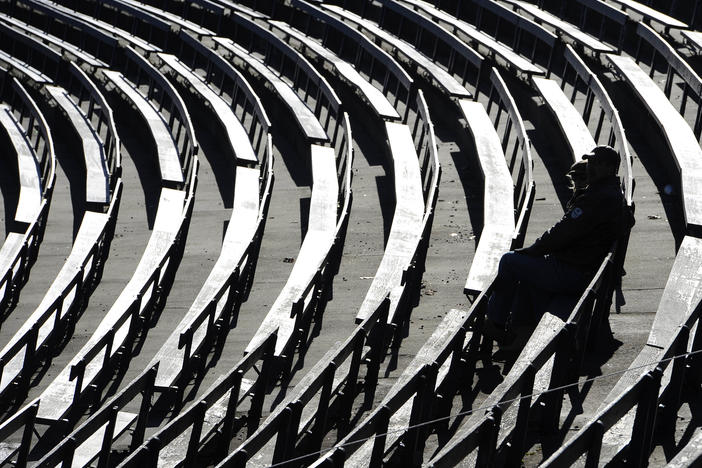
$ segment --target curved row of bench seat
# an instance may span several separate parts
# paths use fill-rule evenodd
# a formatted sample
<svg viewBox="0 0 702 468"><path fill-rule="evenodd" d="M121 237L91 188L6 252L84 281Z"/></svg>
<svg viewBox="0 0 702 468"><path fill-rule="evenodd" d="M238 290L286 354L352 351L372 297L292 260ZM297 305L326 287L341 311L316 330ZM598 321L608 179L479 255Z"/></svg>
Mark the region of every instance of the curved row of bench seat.
<svg viewBox="0 0 702 468"><path fill-rule="evenodd" d="M520 138L527 133L516 131L517 141L510 141L509 134L498 135L483 105L472 99L477 99L479 85L476 81L481 75L482 57L443 28L401 4L383 1L380 8L371 15L383 19L383 24L379 25L350 11L331 5L322 5L343 20L355 25L385 48L393 51L400 60L413 64L447 96L456 104L465 119L475 142L478 156L485 181L484 225L464 290L468 294L477 294L488 286L495 274L500 256L509 249L524 230L527 216L533 196L533 182L531 174L531 158L528 141ZM450 49L448 64L442 65L415 49L428 37L434 37L433 51ZM502 111L513 107L501 104L500 94L506 98L505 103L511 102L505 87L493 70L493 83L497 83L496 89L495 122L499 121ZM502 145L503 140L506 145L513 144L517 146L522 157L515 169L514 183L504 155L510 150ZM416 36L415 44L407 43L398 37L406 23L414 24L422 32ZM358 13L371 16L369 9L357 6ZM456 64L456 57L461 57L464 62L462 67ZM468 81L473 85L473 94L465 87ZM379 26L393 27L394 35ZM513 112L509 111L506 118L511 119ZM519 197L514 198L516 184ZM524 126L516 125L517 130ZM508 123L505 128L512 129Z"/></svg>
<svg viewBox="0 0 702 468"><path fill-rule="evenodd" d="M473 412L450 439L426 463L430 467L452 466L460 460L470 465L515 464L522 459L528 428L530 411L543 406L541 417L542 430L552 430L558 425L564 391L562 387L575 374L573 363L579 363L591 330L595 332L597 328L589 326L609 308L617 272L614 262L614 253L612 249L580 298L560 298L549 305L554 308L546 311L504 379L479 405L486 410ZM537 399L531 396L547 390L552 390Z"/></svg>
<svg viewBox="0 0 702 468"><path fill-rule="evenodd" d="M544 73L542 69L530 60L521 56L518 52L498 41L493 37L470 24L451 15L429 3L422 0L402 0L401 2L446 28L459 38L474 47L479 52L486 56L492 57L501 65L513 70L517 73L527 75ZM554 36L549 42L556 41Z"/></svg>
<svg viewBox="0 0 702 468"><path fill-rule="evenodd" d="M51 425L70 414L87 389L92 388L96 379L108 377L121 357L126 357L134 337L141 325L162 302L162 296L167 293L172 270L176 268L185 238L192 206L197 174L197 144L188 113L180 97L167 80L132 49L126 48L124 74L114 70L101 70L105 86L114 90L142 116L151 132L162 178L162 186L152 232L142 257L128 283L83 348L77 352L70 362L44 390L39 398L38 421ZM164 116L165 111L169 113L168 120ZM147 85L143 91L140 85Z"/></svg>
<svg viewBox="0 0 702 468"><path fill-rule="evenodd" d="M545 466L562 466L586 453L588 457L602 462L611 460L626 448L624 458L635 464L645 464L649 457L659 398L666 404L665 413L661 412L659 419L666 417L675 419L679 402L663 399L667 384L679 385L683 382L671 377L662 385L661 380L663 372L670 363L669 357L687 352L689 331L699 319L702 277L700 273L700 256L702 240L686 235L679 249L665 288L646 344L630 366L637 371L625 373L604 399L594 416L566 443L545 461ZM685 360L677 359L674 367L684 366ZM678 398L680 394L677 386Z"/></svg>
<svg viewBox="0 0 702 468"><path fill-rule="evenodd" d="M6 227L9 232L0 249L0 312L3 317L13 309L19 296L19 292L27 278L31 267L36 259L45 228L55 179L55 167L56 163L52 137L45 120L34 100L17 78L10 76L9 72L0 69L0 78L4 83L4 93L0 110L0 123L7 133L17 159L19 196L14 214L6 213Z"/></svg>
<svg viewBox="0 0 702 468"><path fill-rule="evenodd" d="M576 435L546 461L547 466L571 463L587 452L587 463L620 462L639 464L648 460L654 426L670 425L676 414L683 371L678 370L684 365L675 363L671 374L661 383L661 375L667 363L657 363L667 356L687 350L687 334L682 339L680 334L693 322L699 300L697 292L699 262L698 239L688 236L683 239L656 314L647 344L631 366L638 370L624 375L607 396L594 417ZM646 42L654 52L653 57L661 56L668 65L662 90L632 58L611 54L606 55L605 60L629 86L657 121L681 172L683 200L688 232L696 233L697 227L689 221L695 212L695 191L693 187L697 164L685 158L700 151L696 135L684 119L687 94L699 96L699 78L677 54L672 47L648 26L640 23L636 26L640 42ZM683 92L680 115L669 99L674 78L682 82ZM660 401L665 409L658 412L658 419L663 421L656 422L655 401ZM699 129L695 120L695 133ZM650 76L655 73L652 66Z"/></svg>
<svg viewBox="0 0 702 468"><path fill-rule="evenodd" d="M272 183L272 146L268 129L270 125L258 99L240 75L220 57L217 64L220 68L220 85L228 85L222 81L228 78L230 87L225 86L233 94L227 97L223 89L217 97L220 101L229 98L232 108L241 110L241 121L223 121L225 127L239 126L228 134L236 138L229 143L236 151L237 162L235 197L232 221L225 237L222 255L203 290L192 307L193 314L189 314L160 352L151 367L153 378L148 391L168 389L182 370L189 370L188 362L202 346L203 334L199 327L204 316L207 327L206 339L212 340L211 326L221 313L224 306L233 307L232 300L249 286L256 258ZM118 438L136 419L136 415L123 411L117 411L112 415L115 426L109 432L105 428L86 439L71 455L76 463L88 462L101 447L103 436ZM179 79L185 80L192 84L198 80L188 68L172 56L160 53L158 57L163 65ZM124 389L119 396L120 401L127 401L127 395L134 392L134 388L143 386L142 378L138 378ZM108 78L124 85L130 85L116 72L102 71ZM215 56L202 45L199 52L207 56ZM183 348L188 357L178 358L179 348ZM154 229L161 228L158 213ZM77 431L83 435L86 431L84 424ZM185 346L183 336L188 336L190 342ZM164 364L162 372L157 372L159 364ZM214 93L206 93L205 98L212 98ZM207 299L214 294L215 298L213 303ZM196 86L195 93L204 88ZM249 224L252 229L241 229ZM148 403L143 412L148 411ZM230 117L237 119L231 112ZM248 149L241 147L248 144Z"/></svg>
<svg viewBox="0 0 702 468"><path fill-rule="evenodd" d="M320 250L320 240L318 233L329 237L330 249L321 249L323 253L331 249L331 244L342 235L341 231L345 225L350 199L350 130L348 126L348 119L345 115L341 118L330 115L340 111L338 101L335 106L325 109L318 106L316 110L326 113L326 121L334 122L339 128L330 127L323 130L335 139L329 141L332 147L311 144L313 174L314 180L308 232L306 238L286 289L291 290L278 297L285 301L289 301L290 291L294 292L295 281L307 274L302 270L319 271L319 267L310 269L309 261L302 261L313 256L304 253L306 245L316 251ZM280 323L280 317L269 313L270 320L264 320L264 325L268 322L275 324L273 332L289 335L296 330L289 330ZM177 65L175 60L162 54L160 58L170 66ZM251 345L250 354L261 354L257 351L262 345ZM290 338L286 336L281 347L287 348ZM265 344L269 341L270 332L257 334L266 337ZM304 301L307 293L303 292L301 298L295 302ZM325 258L321 267L329 266L329 261ZM161 378L160 385L169 378ZM291 309L282 306L277 309ZM337 210L340 216L337 223ZM165 375L173 374L166 370ZM337 182L337 171L340 180ZM337 99L332 93L331 98ZM317 295L316 288L312 291ZM340 191L342 196L336 196ZM203 333L198 332L201 338ZM317 95L317 101L321 96Z"/></svg>
<svg viewBox="0 0 702 468"><path fill-rule="evenodd" d="M11 384L23 384L24 388L12 397L23 399L31 376L39 364L42 350L47 350L53 342L63 336L67 328L73 325L83 310L92 291L96 286L109 251L122 189L120 145L111 109L102 95L89 78L76 65L70 65L71 79L62 78L74 92L69 94L65 88L48 84L44 89L48 97L54 99L58 107L64 112L81 141L87 175L85 204L88 208L84 213L70 253L36 310L30 316L0 351L0 394L7 394Z"/></svg>

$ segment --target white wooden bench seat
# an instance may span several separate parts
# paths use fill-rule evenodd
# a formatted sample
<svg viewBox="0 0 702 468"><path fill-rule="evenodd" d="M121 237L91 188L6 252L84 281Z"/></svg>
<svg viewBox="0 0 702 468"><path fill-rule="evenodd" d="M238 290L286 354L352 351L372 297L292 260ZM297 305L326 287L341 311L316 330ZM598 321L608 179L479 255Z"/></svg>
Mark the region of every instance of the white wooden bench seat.
<svg viewBox="0 0 702 468"><path fill-rule="evenodd" d="M2 50L0 50L0 67L6 70L14 68L21 71L21 73L29 77L30 79L39 84L48 83L53 83L52 79L26 62L24 62Z"/></svg>
<svg viewBox="0 0 702 468"><path fill-rule="evenodd" d="M307 232L288 280L252 339L246 348L247 354L258 348L269 336L277 331L275 355L279 356L286 351L295 332L296 317L290 315L293 303L300 300L307 302L302 295L323 264L334 242L339 189L336 171L334 148L311 145L311 155L313 183Z"/></svg>
<svg viewBox="0 0 702 468"><path fill-rule="evenodd" d="M225 129L229 144L235 155L238 162L242 164L254 165L258 163L256 155L252 147L245 129L234 113L230 105L220 96L200 77L173 55L162 53L157 54L164 62L187 82L210 106Z"/></svg>
<svg viewBox="0 0 702 468"><path fill-rule="evenodd" d="M4 361L8 358L7 353L25 338L26 334L37 324L41 322L44 315L75 277L80 270L86 258L102 233L109 218L109 214L86 211L69 255L38 307L7 343L0 352ZM5 364L0 381L0 394L6 390L8 385L18 376L24 363L24 352L14 356ZM53 330L55 323L51 320L47 320L39 329L35 350L43 345L46 339ZM75 298L75 290L64 299L63 312L67 311Z"/></svg>
<svg viewBox="0 0 702 468"><path fill-rule="evenodd" d="M393 122L384 122L389 146L392 156L396 203L391 227L384 253L376 273L356 316L356 321L361 322L374 312L389 292L393 291L390 298L392 303L388 323L392 322L398 299L397 288L401 283L403 270L407 268L414 254L421 235L424 210L424 201L422 191L421 176L416 152L410 130L406 125Z"/></svg>
<svg viewBox="0 0 702 468"><path fill-rule="evenodd" d="M84 29L94 34L101 36L105 33L110 36L122 40L131 45L145 52L160 52L161 50L158 46L147 41L107 22L56 3L45 4L39 0L25 0L32 3L32 8L38 8L50 15L58 17L62 20L74 25L80 29Z"/></svg>
<svg viewBox="0 0 702 468"><path fill-rule="evenodd" d="M221 47L245 63L257 74L262 76L270 85L274 87L276 94L279 96L294 115L301 129L307 138L313 141L327 141L328 137L324 129L315 115L291 87L261 61L255 58L247 51L230 39L221 37L213 37L216 47Z"/></svg>
<svg viewBox="0 0 702 468"><path fill-rule="evenodd" d="M108 204L110 195L110 175L108 171L106 158L102 143L83 112L74 102L64 88L53 86L47 86L46 89L66 113L77 132L82 143L86 172L86 201L90 203Z"/></svg>
<svg viewBox="0 0 702 468"><path fill-rule="evenodd" d="M681 184L686 224L689 226L702 227L702 168L702 150L692 130L682 116L678 113L663 92L631 58L610 54L605 57L617 73L625 79L627 83L645 106L653 118L657 121L680 171Z"/></svg>
<svg viewBox="0 0 702 468"><path fill-rule="evenodd" d="M8 279L11 284L20 270L22 259L20 256L21 251L25 244L27 237L26 233L9 232L0 248L0 272L3 276L12 270L12 274ZM0 284L0 298L6 294L9 283Z"/></svg>
<svg viewBox="0 0 702 468"><path fill-rule="evenodd" d="M200 36L214 35L214 32L204 27L198 25L179 16L169 12L144 3L131 0L119 0L120 3L126 4L157 16L159 16L165 19L171 23L178 26L191 31Z"/></svg>
<svg viewBox="0 0 702 468"><path fill-rule="evenodd" d="M275 20L269 20L268 23L273 27L284 34L296 40L304 46L303 53L308 52L319 57L336 70L335 75L340 79L348 83L351 87L356 89L361 96L373 109L378 116L385 119L395 120L399 120L400 116L392 105L381 91L374 86L359 73L353 65L341 59L315 40L295 29L283 22Z"/></svg>
<svg viewBox="0 0 702 468"><path fill-rule="evenodd" d="M102 71L110 81L137 106L137 110L147 122L154 139L162 180L180 183L184 182L183 170L179 157L178 150L164 118L142 94L134 88L132 84L119 72L111 70Z"/></svg>
<svg viewBox="0 0 702 468"><path fill-rule="evenodd" d="M350 11L345 10L336 5L324 4L323 7L328 10L333 12L347 22L351 22L368 35L374 37L376 41L381 40L386 47L394 48L397 50L409 60L415 63L423 70L426 75L437 83L445 92L451 96L459 98L471 98L470 92L445 70L430 59L421 53L412 45L399 38L391 35L372 22L361 17Z"/></svg>
<svg viewBox="0 0 702 468"><path fill-rule="evenodd" d="M31 25L23 22L11 16L0 13L0 19L13 27L18 29L49 46L59 49L63 53L67 53L77 58L81 61L93 67L106 67L107 65L102 60L98 59L71 43L63 40L57 37Z"/></svg>
<svg viewBox="0 0 702 468"><path fill-rule="evenodd" d="M665 27L665 29L686 29L690 28L687 24L637 1L631 0L608 0L609 3L618 5L621 10L625 11L632 11L651 21L657 22Z"/></svg>
<svg viewBox="0 0 702 468"><path fill-rule="evenodd" d="M592 51L599 53L607 53L616 52L613 48L605 44L594 37L584 32L571 24L544 10L539 8L535 5L521 0L500 0L513 6L515 11L528 13L536 22L546 24L550 26L563 35L572 38L574 41Z"/></svg>
<svg viewBox="0 0 702 468"><path fill-rule="evenodd" d="M101 451L103 440L107 428L104 424L101 428L96 431L81 444L75 450L71 466L73 468L81 468L93 465ZM122 411L118 411L115 423L113 439L115 439L126 432L137 420L138 414Z"/></svg>
<svg viewBox="0 0 702 468"><path fill-rule="evenodd" d="M693 48L696 54L702 54L702 32L698 31L689 30L681 31L681 35L685 38L686 42Z"/></svg>
<svg viewBox="0 0 702 468"><path fill-rule="evenodd" d="M504 253L510 250L515 230L514 191L512 178L509 172L500 139L482 103L470 100L461 100L459 104L475 142L476 149L484 179L483 226L478 244L464 288L464 292L472 294L484 290L496 275L499 260Z"/></svg>
<svg viewBox="0 0 702 468"><path fill-rule="evenodd" d="M178 347L180 335L206 307L216 300L216 296L239 264L256 230L259 216L259 169L237 166L232 213L220 254L213 268L190 308L179 324L160 349L148 367L159 364L156 376L155 386L159 388L169 388L182 373L186 349ZM193 335L192 349L194 353L205 338L207 321ZM220 314L222 308L218 307Z"/></svg>
<svg viewBox="0 0 702 468"><path fill-rule="evenodd" d="M584 121L581 115L574 106L557 83L553 80L540 77L532 77L532 82L544 100L560 127L568 145L573 161L580 160L582 155L590 152L596 145L595 140Z"/></svg>
<svg viewBox="0 0 702 468"><path fill-rule="evenodd" d="M17 157L18 175L20 190L14 219L19 222L30 223L36 220L42 203L42 192L40 168L33 151L25 136L22 128L15 118L10 108L3 104L0 107L0 123L8 134Z"/></svg>
<svg viewBox="0 0 702 468"><path fill-rule="evenodd" d="M21 372L27 352L32 353L44 345L47 339L55 330L54 312L48 318L46 315L54 305L58 299L62 297L63 302L58 314L62 318L76 298L77 284L63 297L65 291L84 267L83 278L87 276L95 262L96 258L88 259L89 254L103 233L110 218L114 214L115 199L110 209L107 213L86 211L69 255L37 308L23 324L3 348L0 355L5 363L0 378L0 394L2 394ZM15 353L14 348L21 342L26 342L26 337L32 328L42 323L39 328L34 349Z"/></svg>
<svg viewBox="0 0 702 468"><path fill-rule="evenodd" d="M544 74L543 70L518 54L508 47L497 41L488 35L480 31L473 26L452 16L449 14L436 8L431 4L422 0L400 0L400 2L405 4L429 17L434 21L442 25L455 34L460 38L463 37L472 44L476 44L480 53L482 48L486 55L501 57L507 65L513 67L521 73L532 74Z"/></svg>
<svg viewBox="0 0 702 468"><path fill-rule="evenodd" d="M465 324L467 312L455 309L451 309L444 317L439 325L415 356L385 395L382 401L376 405L376 409L369 414L363 421L355 426L358 427L369 423L382 407L389 403L394 395L400 393L409 382L426 367L445 360L446 365L442 365L434 386L435 391L439 386L449 369L450 361L440 357L446 353L449 346L455 339L456 335ZM405 434L410 422L413 401L412 397L391 415L384 446L387 448L391 447ZM369 466L375 439L371 438L354 452L346 461L347 466ZM354 439L353 431L336 444L343 444Z"/></svg>
<svg viewBox="0 0 702 468"><path fill-rule="evenodd" d="M186 206L186 192L166 188L162 188L153 230L143 254L131 278L109 310L105 315L86 344L79 350L69 363L41 393L38 418L52 423L63 417L70 408L76 391L76 381L70 378L72 367L78 365L113 328L117 327L112 343L111 352L112 357L124 342L131 325L131 305L169 252L184 219ZM86 363L83 384L80 392L84 391L91 383L102 368L105 351L101 351L95 358ZM142 299L142 307L153 293L158 284L152 284Z"/></svg>

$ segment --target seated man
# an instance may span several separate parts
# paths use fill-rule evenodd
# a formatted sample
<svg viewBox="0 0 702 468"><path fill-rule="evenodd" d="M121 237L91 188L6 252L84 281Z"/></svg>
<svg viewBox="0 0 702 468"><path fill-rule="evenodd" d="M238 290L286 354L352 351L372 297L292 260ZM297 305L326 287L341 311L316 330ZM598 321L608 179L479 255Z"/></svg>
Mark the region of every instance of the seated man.
<svg viewBox="0 0 702 468"><path fill-rule="evenodd" d="M606 255L613 242L624 234L633 224L633 217L624 200L617 172L620 162L619 154L610 146L598 146L582 157L587 163L587 188L572 198L563 217L530 246L506 253L502 256L488 305L487 318L484 330L485 335L501 343L510 342L514 335L507 326L517 287L526 288L532 296L561 294L578 295L582 293Z"/></svg>

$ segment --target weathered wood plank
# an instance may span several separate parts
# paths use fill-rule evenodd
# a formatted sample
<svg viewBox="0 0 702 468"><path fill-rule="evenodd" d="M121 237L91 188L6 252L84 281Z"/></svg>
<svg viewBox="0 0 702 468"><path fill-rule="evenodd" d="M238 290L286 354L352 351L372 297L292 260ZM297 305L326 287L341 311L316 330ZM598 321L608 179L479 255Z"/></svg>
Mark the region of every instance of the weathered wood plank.
<svg viewBox="0 0 702 468"><path fill-rule="evenodd" d="M421 11L435 21L444 26L459 37L463 36L470 41L478 44L485 48L492 55L497 55L507 62L506 63L515 68L520 72L530 74L544 74L543 70L518 54L508 47L470 25L436 8L428 2L421 0L400 0L401 2L410 6L416 11Z"/></svg>
<svg viewBox="0 0 702 468"><path fill-rule="evenodd" d="M425 367L438 362L441 355L446 353L448 347L453 341L460 328L464 325L468 314L464 311L452 308L445 316L429 338L416 354L414 358L405 368L396 382L388 391L382 402L376 406L381 407L389 400L390 396L401 390L419 372ZM402 407L391 416L384 447L391 447L397 440L401 438L409 424L413 400L409 399ZM345 462L350 466L367 466L370 461L374 439L370 439L364 444ZM370 414L367 419L356 426L366 424L370 418ZM434 388L438 388L440 383L437 378Z"/></svg>
<svg viewBox="0 0 702 468"><path fill-rule="evenodd" d="M184 183L184 177L177 148L166 122L161 114L153 107L151 103L126 80L121 73L111 70L104 70L103 72L119 89L123 93L132 101L148 125L154 140L162 179L166 181L171 181L179 183Z"/></svg>
<svg viewBox="0 0 702 468"><path fill-rule="evenodd" d="M92 461L96 460L101 450L106 429L106 425L95 432L76 449L71 466L73 468L82 468L91 465ZM117 413L113 439L124 433L136 420L138 416L137 414L121 411Z"/></svg>
<svg viewBox="0 0 702 468"><path fill-rule="evenodd" d="M543 98L562 131L570 150L574 162L580 160L582 155L589 153L596 145L596 143L581 115L568 98L560 87L555 81L539 77L532 77L532 82Z"/></svg>
<svg viewBox="0 0 702 468"><path fill-rule="evenodd" d="M255 164L258 162L247 133L242 124L237 118L229 104L220 96L204 81L184 64L175 56L159 52L158 56L172 69L179 75L184 78L187 82L210 106L224 127L228 138L229 144L237 159L245 163Z"/></svg>
<svg viewBox="0 0 702 468"><path fill-rule="evenodd" d="M316 41L283 22L270 19L269 23L275 28L304 45L305 51L309 51L318 56L331 65L336 71L338 78L348 83L350 86L355 87L364 99L373 109L376 114L382 118L387 118L393 120L399 119L400 117L396 110L381 91L364 78L356 69L353 65L341 59Z"/></svg>
<svg viewBox="0 0 702 468"><path fill-rule="evenodd" d="M14 219L19 222L30 223L36 220L41 206L42 193L40 169L30 144L25 136L22 128L13 115L11 109L4 105L0 105L0 123L5 129L10 138L17 157L18 175L20 189L18 201Z"/></svg>
<svg viewBox="0 0 702 468"><path fill-rule="evenodd" d="M663 92L631 58L612 54L608 54L606 58L619 75L623 77L648 110L651 115L658 123L670 149L680 172L685 218L687 224L698 227L702 226L702 168L702 150L691 128L669 101Z"/></svg>
<svg viewBox="0 0 702 468"><path fill-rule="evenodd" d="M54 86L46 86L47 90L65 112L79 136L83 149L84 160L86 169L86 201L104 204L109 202L110 190L110 176L108 171L106 158L102 142L99 139L97 134L82 111L69 96L67 92L62 88Z"/></svg>
<svg viewBox="0 0 702 468"><path fill-rule="evenodd" d="M536 5L519 0L502 0L511 5L518 11L526 12L533 17L540 23L544 23L552 27L561 33L573 39L578 43L595 52L606 52L604 53L614 52L613 48L605 44L567 22L562 20L546 11L539 8Z"/></svg>
<svg viewBox="0 0 702 468"><path fill-rule="evenodd" d="M345 20L354 24L368 35L373 37L377 40L382 40L386 45L395 49L410 60L415 63L449 95L455 97L468 98L472 95L452 76L445 70L439 66L433 61L421 53L412 45L388 33L375 24L349 11L343 9L335 5L324 5L324 8L333 12Z"/></svg>
<svg viewBox="0 0 702 468"><path fill-rule="evenodd" d="M623 11L633 11L641 15L647 19L659 23L667 28L686 29L690 28L687 24L639 2L632 0L608 0L612 3L618 4Z"/></svg>
<svg viewBox="0 0 702 468"><path fill-rule="evenodd" d="M307 138L314 141L327 141L328 137L324 129L315 115L300 98L292 88L261 61L255 58L247 51L240 46L229 39L220 37L214 37L213 39L217 45L222 47L229 52L245 63L256 73L262 76L273 87L275 91L294 115L301 129Z"/></svg>
<svg viewBox="0 0 702 468"><path fill-rule="evenodd" d="M258 169L242 167L237 167L232 212L220 254L212 270L188 311L179 324L160 349L148 367L159 363L155 381L155 387L167 388L172 385L181 373L186 349L178 347L180 334L191 325L192 321L215 300L217 295L232 275L251 241L256 229L259 213L258 182L259 173ZM204 338L203 333L196 332L193 337L192 348L193 352L198 349ZM207 321L199 328L206 328Z"/></svg>
<svg viewBox="0 0 702 468"><path fill-rule="evenodd" d="M385 122L389 146L393 160L396 205L385 251L370 287L357 313L356 319L359 323L374 312L391 290L391 313L388 319L390 324L398 298L396 291L401 282L403 269L407 268L416 249L421 233L424 208L420 171L416 152L410 130L406 125L392 122Z"/></svg>
<svg viewBox="0 0 702 468"><path fill-rule="evenodd" d="M257 348L277 329L278 337L276 344L275 354L280 356L289 345L295 331L296 318L291 316L293 302L306 299L301 296L323 264L329 251L333 244L336 224L336 212L339 187L336 175L334 148L312 145L311 150L312 171L313 183L307 231L295 263L283 289L277 298L252 339L245 349L248 354Z"/></svg>
<svg viewBox="0 0 702 468"><path fill-rule="evenodd" d="M515 228L514 191L512 179L508 169L500 139L482 103L469 100L460 100L459 105L475 142L477 153L484 179L484 196L483 207L484 223L477 249L474 255L465 285L464 291L471 294L484 290L496 275L500 257L510 249Z"/></svg>

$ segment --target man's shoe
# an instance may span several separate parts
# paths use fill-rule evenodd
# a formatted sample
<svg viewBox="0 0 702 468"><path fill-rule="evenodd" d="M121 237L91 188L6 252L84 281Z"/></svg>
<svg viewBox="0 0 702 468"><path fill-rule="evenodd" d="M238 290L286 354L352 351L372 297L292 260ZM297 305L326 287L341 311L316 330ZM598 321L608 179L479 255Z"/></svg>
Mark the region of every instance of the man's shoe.
<svg viewBox="0 0 702 468"><path fill-rule="evenodd" d="M482 332L484 336L491 339L496 342L500 345L506 345L512 342L515 338L515 333L505 327L505 325L501 325L496 323L491 320L486 318L484 322Z"/></svg>

